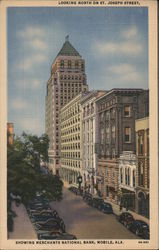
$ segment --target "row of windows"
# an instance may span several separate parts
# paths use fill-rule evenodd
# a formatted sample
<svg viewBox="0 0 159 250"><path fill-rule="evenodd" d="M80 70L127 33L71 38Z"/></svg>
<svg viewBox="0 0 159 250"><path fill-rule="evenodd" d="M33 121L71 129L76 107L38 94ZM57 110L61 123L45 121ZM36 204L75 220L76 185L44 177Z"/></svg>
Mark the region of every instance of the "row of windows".
<svg viewBox="0 0 159 250"><path fill-rule="evenodd" d="M77 127L77 125L68 129L64 130L61 132L61 136L65 136L70 134L73 133L80 131L80 127L79 123Z"/></svg>
<svg viewBox="0 0 159 250"><path fill-rule="evenodd" d="M104 121L115 118L115 114L116 114L115 108L112 108L114 109L109 109L111 110L107 111L100 113L100 121ZM123 110L123 116L126 117L130 117L131 115L131 107L129 106L125 106Z"/></svg>
<svg viewBox="0 0 159 250"><path fill-rule="evenodd" d="M71 144L62 145L61 147L61 150L79 150L80 148L80 143L73 143Z"/></svg>
<svg viewBox="0 0 159 250"><path fill-rule="evenodd" d="M83 118L89 115L94 113L94 104L92 103L89 105L86 106L88 107L84 107L83 110Z"/></svg>
<svg viewBox="0 0 159 250"><path fill-rule="evenodd" d="M66 139L66 137L62 138L61 139L61 143L65 143L74 141L77 140L75 141L80 140L80 136L81 135L77 134L75 135L71 136L73 135L67 137Z"/></svg>
<svg viewBox="0 0 159 250"><path fill-rule="evenodd" d="M81 87L77 88L77 86L73 86L75 87L70 89L71 88L64 88L66 89L61 88L61 94L64 93L68 93L72 92L73 93L78 91L82 91L82 88Z"/></svg>
<svg viewBox="0 0 159 250"><path fill-rule="evenodd" d="M131 175L131 169L129 168L125 168L125 172L123 168L120 168L120 183L126 185L130 186L131 178L132 178L132 184L134 188L135 186L136 177L136 172L134 169L132 172L132 177Z"/></svg>
<svg viewBox="0 0 159 250"><path fill-rule="evenodd" d="M61 165L65 165L70 167L74 167L78 168L76 167L80 168L80 162L76 160L71 161L73 160L69 160L61 159Z"/></svg>
<svg viewBox="0 0 159 250"><path fill-rule="evenodd" d="M80 158L80 152L62 152L61 155L62 158Z"/></svg>
<svg viewBox="0 0 159 250"><path fill-rule="evenodd" d="M102 145L100 145L99 159L100 157L109 158L115 158L116 157L116 153L115 148L111 148L111 149L107 147L106 148Z"/></svg>
<svg viewBox="0 0 159 250"><path fill-rule="evenodd" d="M66 68L72 69L70 68L75 68L76 69L81 68L81 70L84 70L84 63L81 63L80 65L79 61L75 60L77 61L74 62L70 60L68 60L66 64L66 62L63 61L65 60L61 60L60 63L60 67L63 68L68 67Z"/></svg>
<svg viewBox="0 0 159 250"><path fill-rule="evenodd" d="M83 122L83 131L85 131L85 128L88 132L91 126L91 129L93 129L93 120L88 121L90 120Z"/></svg>
<svg viewBox="0 0 159 250"><path fill-rule="evenodd" d="M114 99L103 103L99 105L99 111L109 107L116 103L116 99L114 97Z"/></svg>
<svg viewBox="0 0 159 250"><path fill-rule="evenodd" d="M87 133L88 134L83 133L83 142L84 144L87 140L87 143L92 142L93 142L93 131L91 134Z"/></svg>
<svg viewBox="0 0 159 250"><path fill-rule="evenodd" d="M85 80L85 77L80 75L60 75L60 80L79 80L82 81L80 80ZM68 84L70 84L69 82ZM62 83L61 82L61 84L62 84Z"/></svg>
<svg viewBox="0 0 159 250"><path fill-rule="evenodd" d="M80 122L80 115L79 115L75 117L73 117L76 113L79 113L77 111L73 111L71 112L66 115L67 114L63 115L63 113L60 121L64 123L61 125L61 128L67 128L69 126L78 122ZM70 119L66 121L64 120L68 119L69 118L71 117L73 118L71 119ZM64 121L66 122L64 122L63 121Z"/></svg>

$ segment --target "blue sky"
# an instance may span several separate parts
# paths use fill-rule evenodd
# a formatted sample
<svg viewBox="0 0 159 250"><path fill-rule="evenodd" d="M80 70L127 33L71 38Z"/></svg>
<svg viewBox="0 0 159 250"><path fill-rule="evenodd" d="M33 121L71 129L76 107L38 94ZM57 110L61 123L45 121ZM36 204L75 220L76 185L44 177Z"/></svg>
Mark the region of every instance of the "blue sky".
<svg viewBox="0 0 159 250"><path fill-rule="evenodd" d="M45 132L45 103L46 83L49 78L51 65L62 46L65 40L65 36L69 34L71 44L75 47L85 60L86 64L87 83L90 89L96 89L129 88L148 88L148 12L147 8L134 8L123 7L119 8L89 7L82 8L78 7L71 8L55 7L44 8L30 7L9 7L7 13L8 56L8 121L13 122L15 127L15 133L20 134L24 131L39 135Z"/></svg>

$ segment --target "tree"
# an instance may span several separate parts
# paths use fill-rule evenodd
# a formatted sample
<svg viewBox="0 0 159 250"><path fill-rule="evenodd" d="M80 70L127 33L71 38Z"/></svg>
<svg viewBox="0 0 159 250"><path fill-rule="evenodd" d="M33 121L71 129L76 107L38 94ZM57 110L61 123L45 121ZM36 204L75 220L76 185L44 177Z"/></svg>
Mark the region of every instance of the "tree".
<svg viewBox="0 0 159 250"><path fill-rule="evenodd" d="M31 135L29 134L23 133L21 137L17 137L14 141L13 146L8 146L7 155L7 168L8 174L7 183L8 199L10 199L10 195L11 193L16 196L20 196L23 203L27 205L30 200L35 197L37 193L43 193L43 197L44 196L51 200L62 200L62 186L63 184L59 177L51 174L45 175L41 170L40 165L40 161L48 162L48 147L49 141L47 135L43 134L43 135L39 137L35 135Z"/></svg>

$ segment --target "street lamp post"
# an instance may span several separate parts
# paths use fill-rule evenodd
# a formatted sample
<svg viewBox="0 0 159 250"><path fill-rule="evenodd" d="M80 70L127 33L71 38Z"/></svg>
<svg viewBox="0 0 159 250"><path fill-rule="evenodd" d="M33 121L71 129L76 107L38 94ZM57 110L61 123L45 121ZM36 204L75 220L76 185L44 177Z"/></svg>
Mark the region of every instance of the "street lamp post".
<svg viewBox="0 0 159 250"><path fill-rule="evenodd" d="M79 190L81 190L82 177L80 174L77 178L77 179L79 186Z"/></svg>

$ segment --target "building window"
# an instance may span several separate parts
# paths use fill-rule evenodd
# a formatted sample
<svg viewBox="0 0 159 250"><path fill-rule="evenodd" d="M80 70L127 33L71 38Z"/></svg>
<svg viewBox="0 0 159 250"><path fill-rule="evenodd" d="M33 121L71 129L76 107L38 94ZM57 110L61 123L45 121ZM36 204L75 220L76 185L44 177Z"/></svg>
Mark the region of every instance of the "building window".
<svg viewBox="0 0 159 250"><path fill-rule="evenodd" d="M108 110L106 113L106 120L109 120L110 114L110 112Z"/></svg>
<svg viewBox="0 0 159 250"><path fill-rule="evenodd" d="M138 151L139 155L143 155L143 145L144 139L144 135L142 132L140 135L139 133L138 140Z"/></svg>
<svg viewBox="0 0 159 250"><path fill-rule="evenodd" d="M123 170L124 169L120 168L120 182L122 185L123 181Z"/></svg>
<svg viewBox="0 0 159 250"><path fill-rule="evenodd" d="M112 158L115 158L115 148L113 148L112 151Z"/></svg>
<svg viewBox="0 0 159 250"><path fill-rule="evenodd" d="M61 68L64 68L64 60L61 60L60 63Z"/></svg>
<svg viewBox="0 0 159 250"><path fill-rule="evenodd" d="M68 62L68 68L71 68L72 64L70 60Z"/></svg>
<svg viewBox="0 0 159 250"><path fill-rule="evenodd" d="M79 66L78 61L75 61L75 67L77 70Z"/></svg>
<svg viewBox="0 0 159 250"><path fill-rule="evenodd" d="M125 168L125 183L127 186L127 168Z"/></svg>
<svg viewBox="0 0 159 250"><path fill-rule="evenodd" d="M112 168L112 179L114 179L114 170Z"/></svg>
<svg viewBox="0 0 159 250"><path fill-rule="evenodd" d="M101 142L103 145L104 141L104 128L102 128L101 131Z"/></svg>
<svg viewBox="0 0 159 250"><path fill-rule="evenodd" d="M126 143L130 143L131 141L131 128L130 127L126 127L125 130L125 141Z"/></svg>
<svg viewBox="0 0 159 250"><path fill-rule="evenodd" d="M106 157L109 157L109 149L107 149L106 152Z"/></svg>
<svg viewBox="0 0 159 250"><path fill-rule="evenodd" d="M112 125L112 143L115 143L115 125Z"/></svg>
<svg viewBox="0 0 159 250"><path fill-rule="evenodd" d="M147 148L147 154L149 157L149 130L147 128L147 146L146 144Z"/></svg>
<svg viewBox="0 0 159 250"><path fill-rule="evenodd" d="M130 185L130 169L128 167L128 185Z"/></svg>
<svg viewBox="0 0 159 250"><path fill-rule="evenodd" d="M81 70L84 71L84 64L82 62L81 66Z"/></svg>
<svg viewBox="0 0 159 250"><path fill-rule="evenodd" d="M124 116L126 117L130 117L130 106L125 106L124 109Z"/></svg>
<svg viewBox="0 0 159 250"><path fill-rule="evenodd" d="M106 143L109 143L110 140L109 127L108 125L106 128Z"/></svg>
<svg viewBox="0 0 159 250"><path fill-rule="evenodd" d="M133 187L135 187L135 170L133 170Z"/></svg>
<svg viewBox="0 0 159 250"><path fill-rule="evenodd" d="M143 186L144 184L144 179L143 178L144 176L143 163L140 162L139 165L139 186Z"/></svg>

